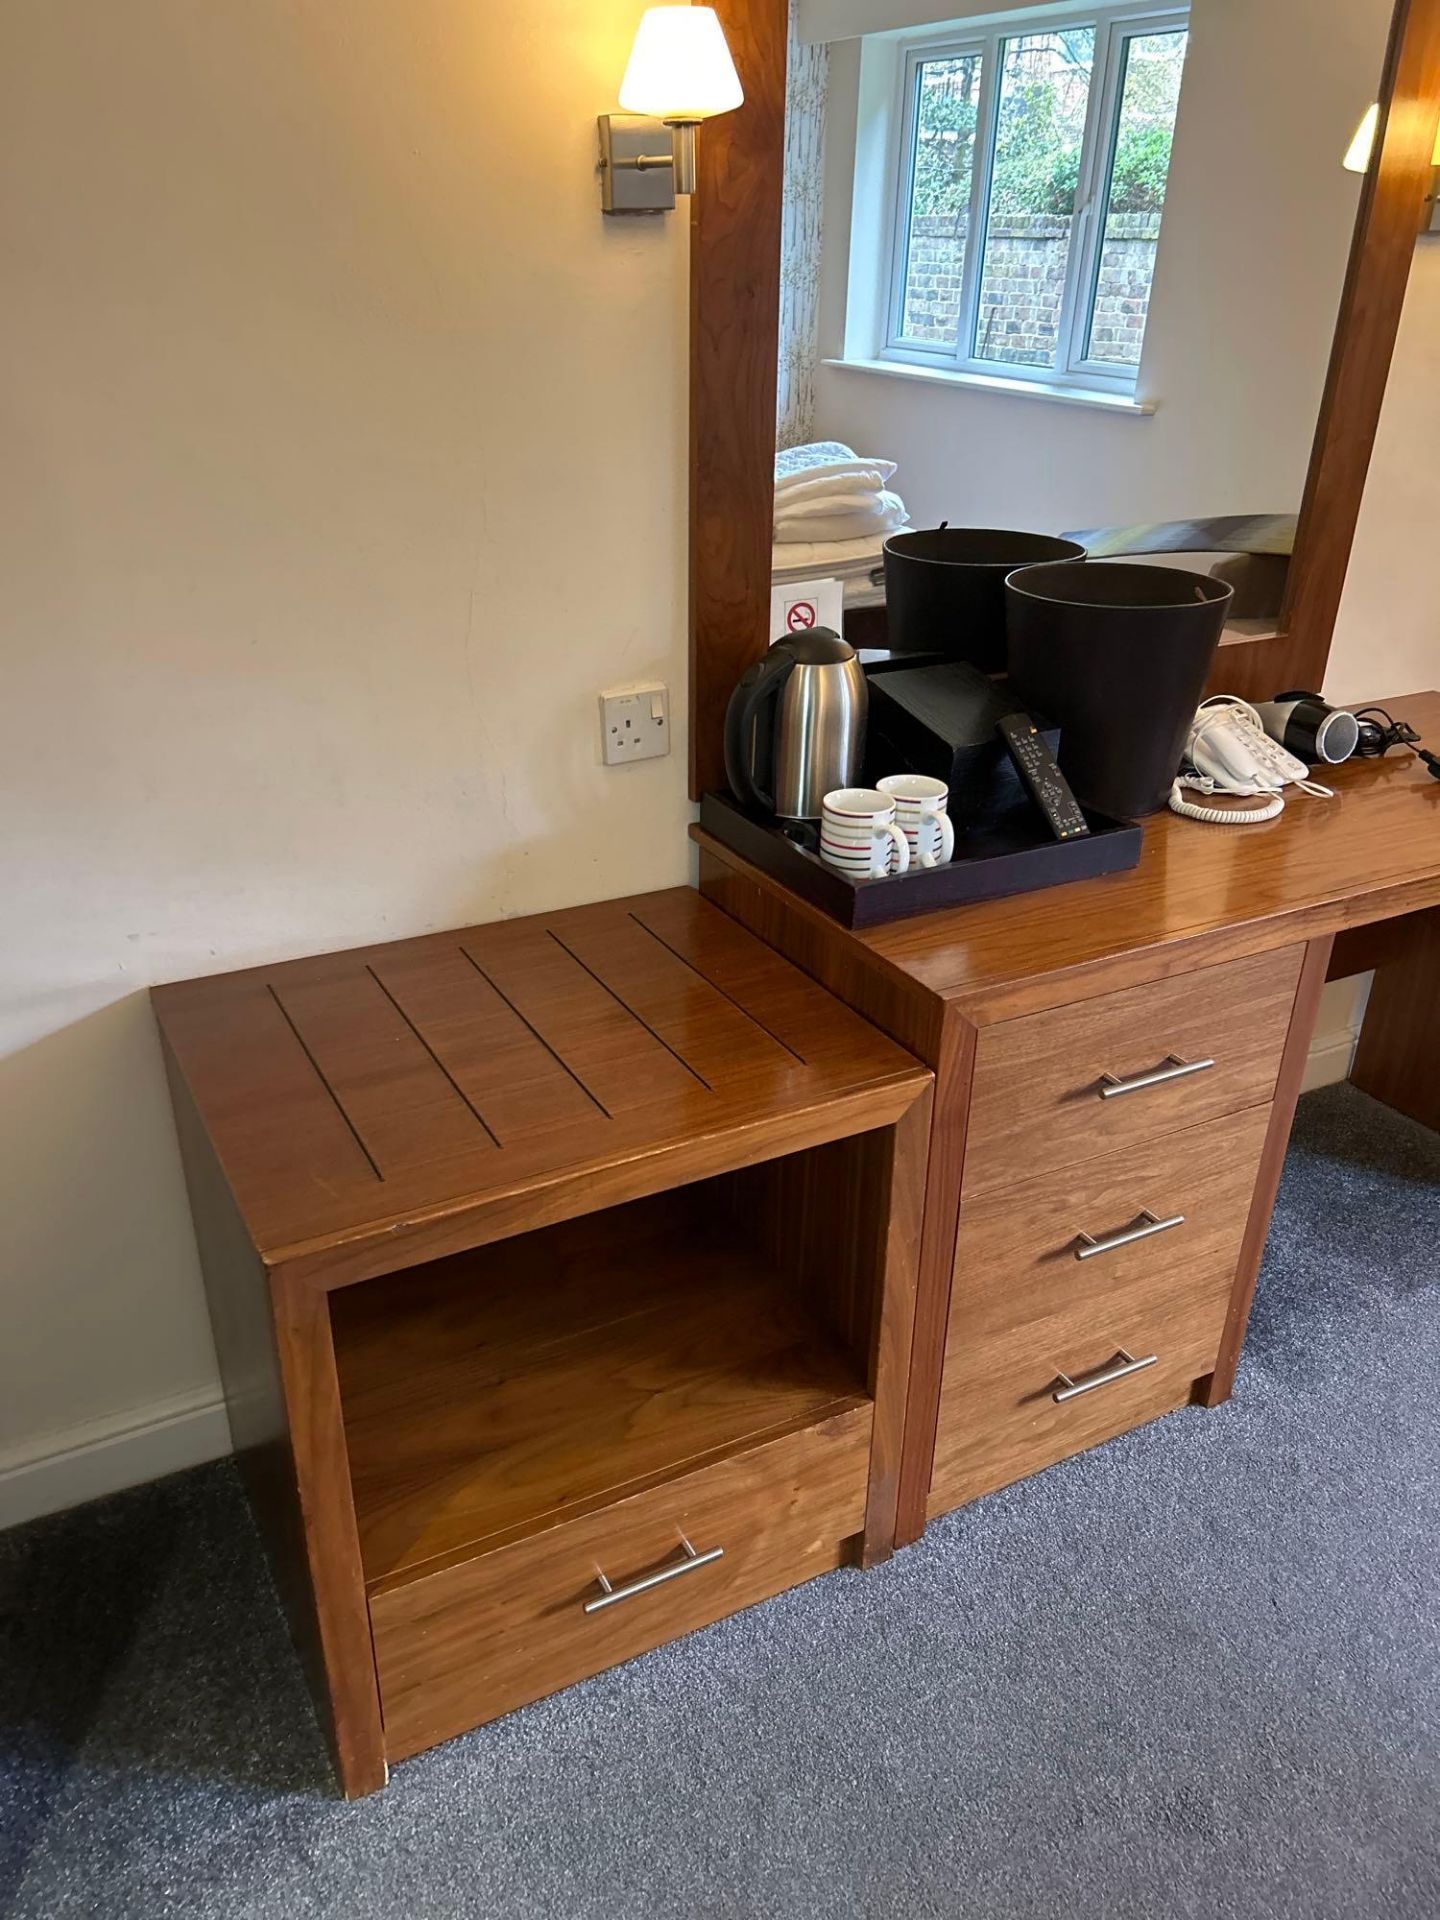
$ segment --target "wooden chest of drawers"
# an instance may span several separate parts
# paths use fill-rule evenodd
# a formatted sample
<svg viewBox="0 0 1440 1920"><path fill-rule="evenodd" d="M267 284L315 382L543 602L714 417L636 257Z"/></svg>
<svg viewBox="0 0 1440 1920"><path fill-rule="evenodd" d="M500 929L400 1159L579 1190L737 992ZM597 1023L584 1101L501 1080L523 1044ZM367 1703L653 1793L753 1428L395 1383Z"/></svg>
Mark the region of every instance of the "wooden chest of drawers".
<svg viewBox="0 0 1440 1920"><path fill-rule="evenodd" d="M1240 833L1214 832L1163 814L1147 821L1140 865L1133 873L850 933L698 829L701 891L937 1069L898 1539L916 1539L929 1517L1193 1399L1214 1406L1231 1392L1319 998L1337 931L1408 912L1416 929L1403 951L1417 953L1440 908L1440 843L1433 838L1434 795L1415 769L1351 767L1336 774L1343 801ZM1392 1017L1424 973L1418 960L1384 996Z"/></svg>
<svg viewBox="0 0 1440 1920"><path fill-rule="evenodd" d="M1217 1363L1301 970L1302 951L1284 948L987 1026L977 1033L951 1292L926 1513L940 1513L1184 1403Z"/></svg>

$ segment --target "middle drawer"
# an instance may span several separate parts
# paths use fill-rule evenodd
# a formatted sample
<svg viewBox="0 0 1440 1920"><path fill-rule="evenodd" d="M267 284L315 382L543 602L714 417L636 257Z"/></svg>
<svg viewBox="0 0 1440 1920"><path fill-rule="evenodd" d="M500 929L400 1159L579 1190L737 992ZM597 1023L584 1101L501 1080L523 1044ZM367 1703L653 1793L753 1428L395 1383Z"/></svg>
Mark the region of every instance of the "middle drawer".
<svg viewBox="0 0 1440 1920"><path fill-rule="evenodd" d="M1134 1281L1177 1282L1193 1290L1234 1272L1270 1113L1268 1106L1167 1135L1035 1180L963 1201L957 1239L947 1351L1018 1324L1080 1307Z"/></svg>

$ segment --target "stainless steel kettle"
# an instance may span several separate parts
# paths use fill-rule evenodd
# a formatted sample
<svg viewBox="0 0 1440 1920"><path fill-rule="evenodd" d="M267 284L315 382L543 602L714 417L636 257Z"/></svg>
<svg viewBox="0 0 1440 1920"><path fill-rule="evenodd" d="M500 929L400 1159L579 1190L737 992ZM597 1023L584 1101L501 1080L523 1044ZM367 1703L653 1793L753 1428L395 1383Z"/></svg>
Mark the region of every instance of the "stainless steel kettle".
<svg viewBox="0 0 1440 1920"><path fill-rule="evenodd" d="M730 787L741 804L788 819L818 820L826 792L855 784L860 769L868 695L865 677L853 648L830 629L820 627L777 641L742 677L730 699L725 726L725 764Z"/></svg>

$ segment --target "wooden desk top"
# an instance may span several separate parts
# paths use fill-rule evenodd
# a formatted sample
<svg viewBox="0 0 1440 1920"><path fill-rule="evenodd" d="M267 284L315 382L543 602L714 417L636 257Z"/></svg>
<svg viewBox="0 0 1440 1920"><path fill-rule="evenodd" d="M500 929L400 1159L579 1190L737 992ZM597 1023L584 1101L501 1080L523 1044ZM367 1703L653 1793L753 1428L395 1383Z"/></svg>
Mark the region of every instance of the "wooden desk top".
<svg viewBox="0 0 1440 1920"><path fill-rule="evenodd" d="M172 1063L212 1141L255 1245L268 1262L304 1260L328 1249L457 1227L454 1242L466 1246L765 1157L896 1121L930 1080L928 1070L693 891L681 889L158 987L151 994ZM408 1264L389 1252L370 1271ZM449 1250L437 1241L408 1257ZM363 1278L364 1257L343 1278Z"/></svg>
<svg viewBox="0 0 1440 1920"><path fill-rule="evenodd" d="M1092 969L1108 988L1126 985L1130 975L1154 977L1156 949L1176 948L1175 968L1197 964L1195 941L1214 947L1205 959L1258 950L1440 904L1440 782L1409 752L1396 749L1379 761L1356 761L1318 774L1339 796L1331 801L1294 793L1275 820L1242 828L1210 826L1163 812L1146 818L1140 864L1128 873L919 916L851 934L694 828L700 846L771 894L782 894L789 910L864 949L877 966L966 1007L983 1000L986 1020L1077 996L1077 979ZM1428 748L1440 752L1440 692L1387 699L1389 710L1416 726Z"/></svg>

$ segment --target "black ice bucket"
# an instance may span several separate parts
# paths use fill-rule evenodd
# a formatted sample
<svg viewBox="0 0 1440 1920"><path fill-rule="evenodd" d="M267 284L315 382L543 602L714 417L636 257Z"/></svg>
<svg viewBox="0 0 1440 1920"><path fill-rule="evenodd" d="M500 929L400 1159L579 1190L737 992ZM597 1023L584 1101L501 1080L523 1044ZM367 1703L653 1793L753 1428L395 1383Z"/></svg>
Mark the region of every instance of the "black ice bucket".
<svg viewBox="0 0 1440 1920"><path fill-rule="evenodd" d="M1092 561L1083 566L1055 565L1020 569L1006 579L1009 669L1012 683L1024 702L1052 718L1061 728L1059 763L1082 805L1124 820L1155 811L1165 804L1182 755L1187 730L1200 701L1233 594L1231 586L1208 575L1163 566Z"/></svg>
<svg viewBox="0 0 1440 1920"><path fill-rule="evenodd" d="M1072 541L1046 535L998 529L952 528L943 523L938 529L893 534L884 544L885 587L889 647L899 651L938 651L988 672L1003 671L1006 659L1005 578L1017 568L1049 562L1084 560L1086 550Z"/></svg>

